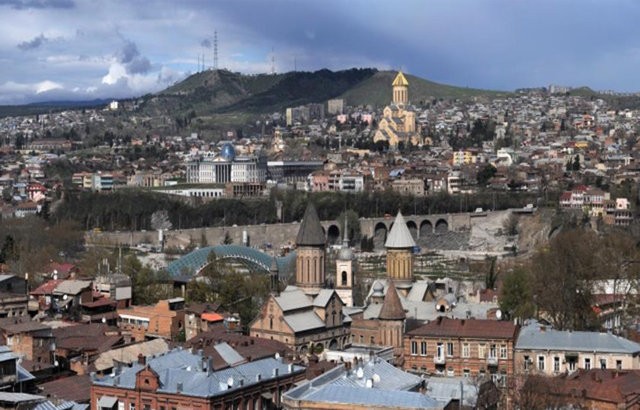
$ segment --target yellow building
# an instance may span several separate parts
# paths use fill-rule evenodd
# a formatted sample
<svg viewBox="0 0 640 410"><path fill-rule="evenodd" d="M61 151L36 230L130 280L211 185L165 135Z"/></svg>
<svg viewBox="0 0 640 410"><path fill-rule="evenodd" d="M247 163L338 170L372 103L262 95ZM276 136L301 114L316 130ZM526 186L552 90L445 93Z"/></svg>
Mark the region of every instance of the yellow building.
<svg viewBox="0 0 640 410"><path fill-rule="evenodd" d="M416 114L408 105L409 100L408 95L408 88L409 84L402 72L398 73L392 84L393 97L392 104L384 108L382 119L378 122L378 127L373 139L374 142L383 141L387 141L390 147L397 147L399 143L418 145L422 143L419 131L416 126Z"/></svg>

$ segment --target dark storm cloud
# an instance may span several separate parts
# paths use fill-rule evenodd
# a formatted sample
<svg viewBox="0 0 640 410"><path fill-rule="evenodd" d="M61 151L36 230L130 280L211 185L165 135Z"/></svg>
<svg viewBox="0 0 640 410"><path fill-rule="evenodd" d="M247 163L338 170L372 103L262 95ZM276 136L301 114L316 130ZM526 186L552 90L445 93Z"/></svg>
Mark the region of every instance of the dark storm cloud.
<svg viewBox="0 0 640 410"><path fill-rule="evenodd" d="M118 61L123 64L128 74L141 74L149 72L151 65L149 59L141 55L136 44L132 41L126 40L124 45L118 53Z"/></svg>
<svg viewBox="0 0 640 410"><path fill-rule="evenodd" d="M22 42L16 46L21 50L26 51L36 49L38 48L48 41L50 40L47 38L42 34L38 35L40 36L37 36L31 40Z"/></svg>
<svg viewBox="0 0 640 410"><path fill-rule="evenodd" d="M75 7L75 2L72 0L0 0L0 6L8 6L18 10L27 9L71 9Z"/></svg>

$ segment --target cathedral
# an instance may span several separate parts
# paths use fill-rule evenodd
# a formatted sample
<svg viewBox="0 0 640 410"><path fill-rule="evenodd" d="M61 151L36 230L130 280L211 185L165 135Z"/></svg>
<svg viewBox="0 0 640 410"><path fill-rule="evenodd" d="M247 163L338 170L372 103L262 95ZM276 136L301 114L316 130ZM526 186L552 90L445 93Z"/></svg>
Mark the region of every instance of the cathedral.
<svg viewBox="0 0 640 410"><path fill-rule="evenodd" d="M398 73L392 84L393 95L391 104L384 108L382 117L378 124L378 128L375 133L373 139L374 143L380 141L384 141L388 142L390 147L397 148L399 143L417 145L421 145L420 131L416 125L416 113L410 105L408 92L409 84L402 72Z"/></svg>
<svg viewBox="0 0 640 410"><path fill-rule="evenodd" d="M324 233L314 206L309 202L296 239L296 254L295 285L287 286L282 292L278 292L278 272L275 263L271 269L271 293L258 315L250 325L250 335L279 341L284 343L296 352L305 353L319 352L326 348L341 349L350 344L350 331L351 319L344 310L346 301L351 304L350 292L352 270L345 259L350 258L350 254L344 252L341 258L339 285L337 290L328 288L325 270L326 251Z"/></svg>

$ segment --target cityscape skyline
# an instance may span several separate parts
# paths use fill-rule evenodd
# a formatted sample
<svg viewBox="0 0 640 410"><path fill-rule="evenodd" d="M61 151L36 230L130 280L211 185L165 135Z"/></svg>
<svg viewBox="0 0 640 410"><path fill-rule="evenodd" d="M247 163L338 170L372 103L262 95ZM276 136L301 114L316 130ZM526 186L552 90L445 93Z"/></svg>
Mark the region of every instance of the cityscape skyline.
<svg viewBox="0 0 640 410"><path fill-rule="evenodd" d="M215 2L188 1L177 4L163 0L141 3L115 1L96 3L79 0L1 0L0 8L7 22L0 29L0 104L18 104L39 101L130 97L161 90L197 71L203 54L206 68L213 65L213 35L217 31L219 67L244 73L288 72L295 69L309 71L325 68L337 70L355 67L401 70L429 80L464 87L506 90L555 84L566 86L588 86L594 89L633 92L640 90L635 84L634 75L640 67L640 49L633 20L640 15L640 4L624 0L604 3L568 1L514 2L501 0L480 2L404 1L400 3L352 1L344 4L334 0L326 2L261 1Z"/></svg>

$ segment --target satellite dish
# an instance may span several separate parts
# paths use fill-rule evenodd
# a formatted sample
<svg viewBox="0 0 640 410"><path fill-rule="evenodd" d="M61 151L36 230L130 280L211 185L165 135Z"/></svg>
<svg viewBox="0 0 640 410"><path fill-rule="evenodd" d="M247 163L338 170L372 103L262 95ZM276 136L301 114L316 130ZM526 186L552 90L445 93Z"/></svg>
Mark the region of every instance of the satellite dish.
<svg viewBox="0 0 640 410"><path fill-rule="evenodd" d="M101 320L101 321L104 325L106 323L106 319L104 316Z"/></svg>
<svg viewBox="0 0 640 410"><path fill-rule="evenodd" d="M373 381L371 379L367 379L366 382L366 388L372 388L373 386Z"/></svg>
<svg viewBox="0 0 640 410"><path fill-rule="evenodd" d="M63 300L67 301L66 300L68 299L68 295L66 294L63 295Z"/></svg>
<svg viewBox="0 0 640 410"><path fill-rule="evenodd" d="M496 312L496 317L499 321L502 317L502 313L500 309L499 308Z"/></svg>
<svg viewBox="0 0 640 410"><path fill-rule="evenodd" d="M275 357L276 360L279 360L280 358L280 354L277 352L276 352L274 357Z"/></svg>
<svg viewBox="0 0 640 410"><path fill-rule="evenodd" d="M381 380L380 376L378 374L374 374L372 377L373 382L375 383L379 383Z"/></svg>
<svg viewBox="0 0 640 410"><path fill-rule="evenodd" d="M58 360L55 360L54 362L54 366L57 366L55 367L59 366L59 364Z"/></svg>
<svg viewBox="0 0 640 410"><path fill-rule="evenodd" d="M229 377L227 381L227 385L229 386L233 386L234 382L234 381L233 377Z"/></svg>
<svg viewBox="0 0 640 410"><path fill-rule="evenodd" d="M356 372L356 377L360 379L364 377L364 373L362 368L358 368Z"/></svg>

